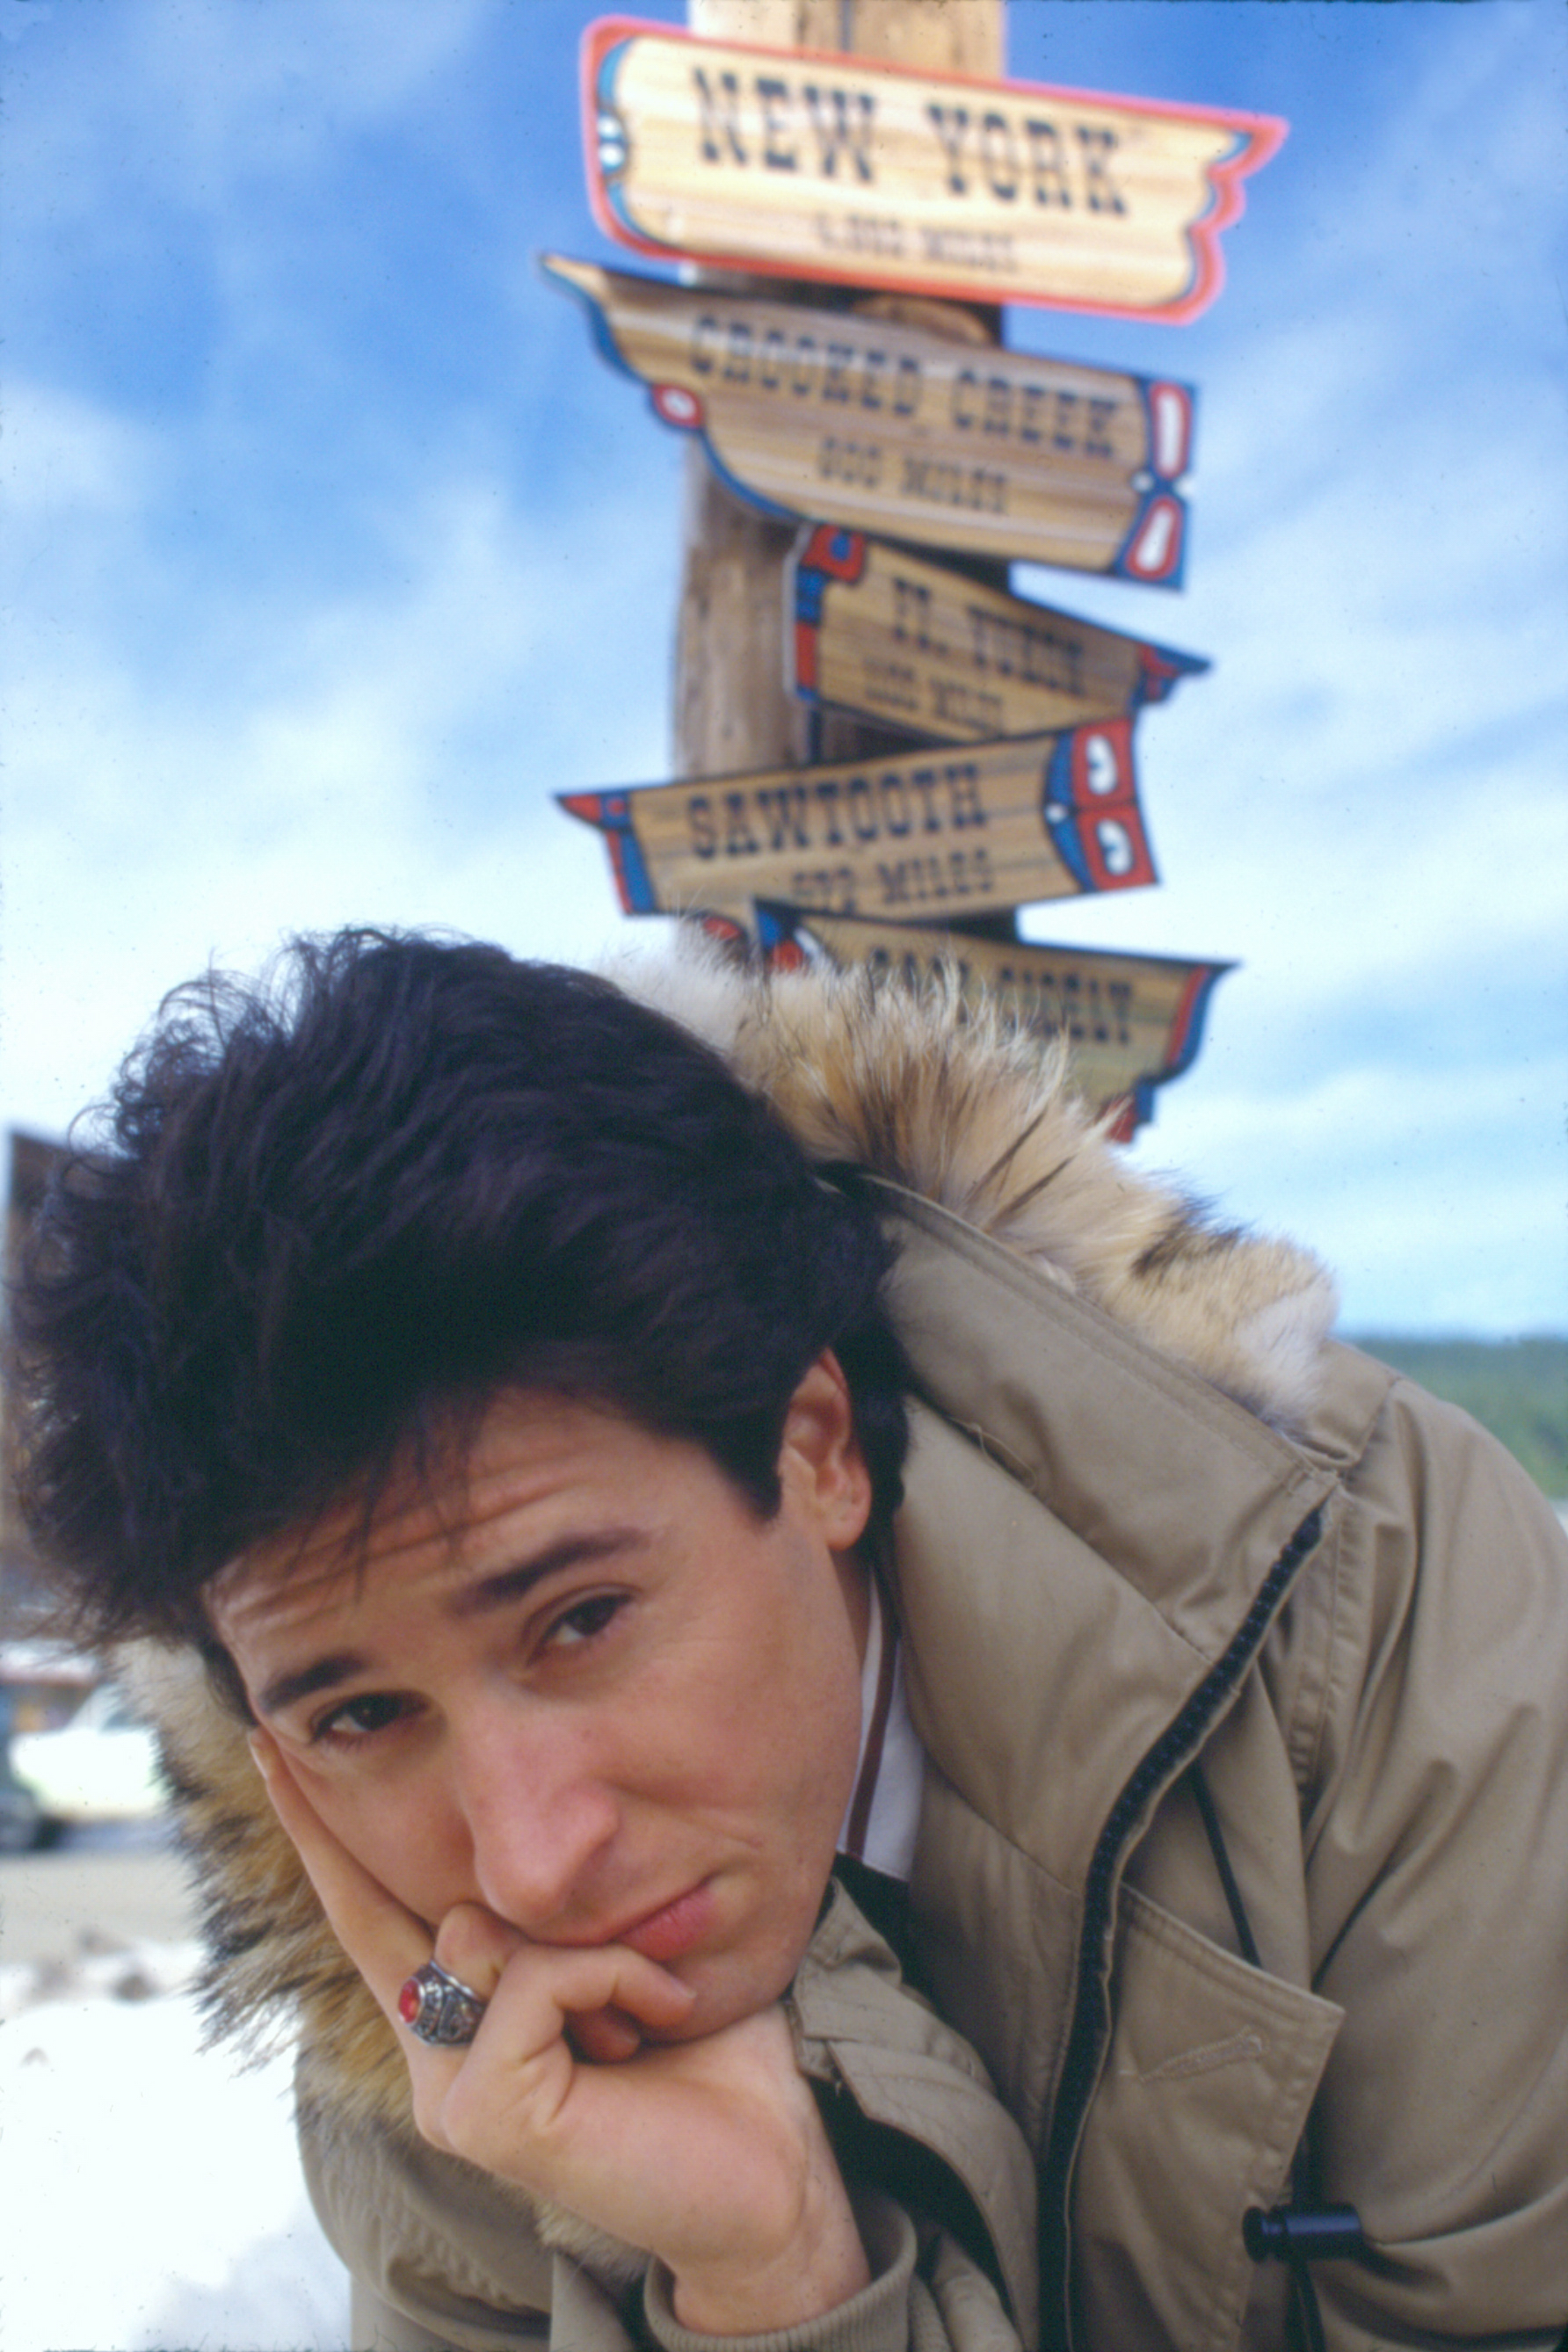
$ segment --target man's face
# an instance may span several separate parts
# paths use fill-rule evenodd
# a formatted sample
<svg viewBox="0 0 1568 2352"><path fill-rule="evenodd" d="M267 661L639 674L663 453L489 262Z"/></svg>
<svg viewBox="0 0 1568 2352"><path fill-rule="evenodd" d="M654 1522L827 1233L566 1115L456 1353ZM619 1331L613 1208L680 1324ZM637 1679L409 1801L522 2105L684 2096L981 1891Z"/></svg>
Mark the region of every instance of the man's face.
<svg viewBox="0 0 1568 2352"><path fill-rule="evenodd" d="M866 1592L851 1548L864 1529L870 1495L840 1373L830 1356L813 1367L793 1399L780 1464L784 1502L763 1524L704 1453L587 1405L532 1393L509 1393L491 1409L464 1465L394 1491L375 1514L362 1559L346 1548L347 1509L298 1545L249 1555L218 1580L209 1606L214 1623L300 1790L349 1853L433 1930L457 1903L479 1901L536 1942L566 1947L626 1942L668 1967L698 1994L686 2032L704 2034L764 2006L785 1990L813 1929L857 1763Z"/></svg>

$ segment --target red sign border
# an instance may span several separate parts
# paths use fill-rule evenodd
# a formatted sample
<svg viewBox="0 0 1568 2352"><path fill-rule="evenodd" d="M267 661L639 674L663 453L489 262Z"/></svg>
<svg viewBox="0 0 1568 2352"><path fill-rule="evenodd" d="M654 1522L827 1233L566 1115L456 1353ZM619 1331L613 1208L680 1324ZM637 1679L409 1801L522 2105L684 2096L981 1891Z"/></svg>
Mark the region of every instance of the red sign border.
<svg viewBox="0 0 1568 2352"><path fill-rule="evenodd" d="M1238 153L1211 165L1206 174L1214 201L1184 234L1194 249L1194 283L1184 295L1156 309L1015 292L952 276L917 279L901 277L890 290L951 299L1005 302L1155 323L1185 324L1212 304L1226 282L1220 236L1247 209L1242 182L1273 158L1289 131L1286 119L1238 110L1131 97L1029 81L1000 81L813 48L792 49L740 41L712 41L665 22L615 16L595 19L584 28L580 47L584 152L590 207L600 229L616 244L663 261L693 259L745 272L793 280L888 288L862 268L837 269L665 245L637 234L618 219L607 200L600 166L595 90L601 59L616 42L640 36L687 43L703 50L739 50L760 57L827 63L963 89L1100 105L1131 112L1210 123L1247 134Z"/></svg>

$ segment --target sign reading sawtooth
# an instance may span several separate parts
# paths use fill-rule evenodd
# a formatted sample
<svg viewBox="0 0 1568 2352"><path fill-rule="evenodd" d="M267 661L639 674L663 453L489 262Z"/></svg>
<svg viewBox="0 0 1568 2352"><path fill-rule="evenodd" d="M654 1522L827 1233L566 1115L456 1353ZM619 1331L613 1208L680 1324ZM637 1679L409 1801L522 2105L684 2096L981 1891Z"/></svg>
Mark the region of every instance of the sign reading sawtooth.
<svg viewBox="0 0 1568 2352"><path fill-rule="evenodd" d="M1118 719L1052 734L1016 737L959 749L913 750L907 758L854 761L557 796L563 808L604 834L624 911L632 914L725 912L743 917L755 898L781 898L822 911L929 919L1011 908L1024 902L1151 886L1156 877L1138 794L1131 720Z"/></svg>

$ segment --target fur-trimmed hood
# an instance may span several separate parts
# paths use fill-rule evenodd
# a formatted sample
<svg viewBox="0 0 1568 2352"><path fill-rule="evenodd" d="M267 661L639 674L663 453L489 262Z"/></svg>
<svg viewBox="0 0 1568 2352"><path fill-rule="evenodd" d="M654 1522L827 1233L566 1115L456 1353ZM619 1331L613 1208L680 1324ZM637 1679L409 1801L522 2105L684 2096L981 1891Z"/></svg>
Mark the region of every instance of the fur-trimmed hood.
<svg viewBox="0 0 1568 2352"><path fill-rule="evenodd" d="M920 993L822 969L761 980L703 948L621 961L610 974L619 984L711 1042L821 1163L856 1163L965 1220L1263 1418L1289 1432L1311 1403L1317 1358L1336 1310L1332 1283L1314 1258L1289 1244L1213 1227L1176 1190L1133 1172L1071 1090L1066 1055L961 1004L956 983L936 981ZM202 1884L210 1954L205 1989L214 2032L256 2042L301 2011L306 2029L302 2095L340 2116L411 2131L405 2066L391 2030L334 1940L266 1799L238 1722L217 1700L195 1654L164 1649L142 1654L135 1679L163 1729L186 1840Z"/></svg>
<svg viewBox="0 0 1568 2352"><path fill-rule="evenodd" d="M1289 1430L1304 1422L1316 1392L1318 1357L1338 1310L1334 1282L1315 1256L1290 1244L1215 1226L1176 1188L1134 1172L1072 1089L1067 1049L1008 1027L992 1008L965 1007L954 975L916 990L819 966L771 979L744 976L715 950L626 958L611 973L625 988L717 1045L743 1084L765 1099L816 1161L858 1165L965 1220L1276 1425Z"/></svg>

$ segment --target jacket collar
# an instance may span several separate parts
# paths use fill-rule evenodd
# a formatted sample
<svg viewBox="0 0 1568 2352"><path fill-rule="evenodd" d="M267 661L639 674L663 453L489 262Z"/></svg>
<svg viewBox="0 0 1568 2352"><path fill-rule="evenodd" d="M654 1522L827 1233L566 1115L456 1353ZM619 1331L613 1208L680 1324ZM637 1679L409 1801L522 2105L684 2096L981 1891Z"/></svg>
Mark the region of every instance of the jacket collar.
<svg viewBox="0 0 1568 2352"><path fill-rule="evenodd" d="M894 1548L913 1717L930 1756L966 1801L1067 1887L1081 1886L1100 1831L1135 1772L1245 1636L1262 1637L1251 1620L1299 1529L1336 1488L1335 1472L1095 1308L939 1208L889 1190L902 1240L893 1291L896 1317L923 1400Z"/></svg>

